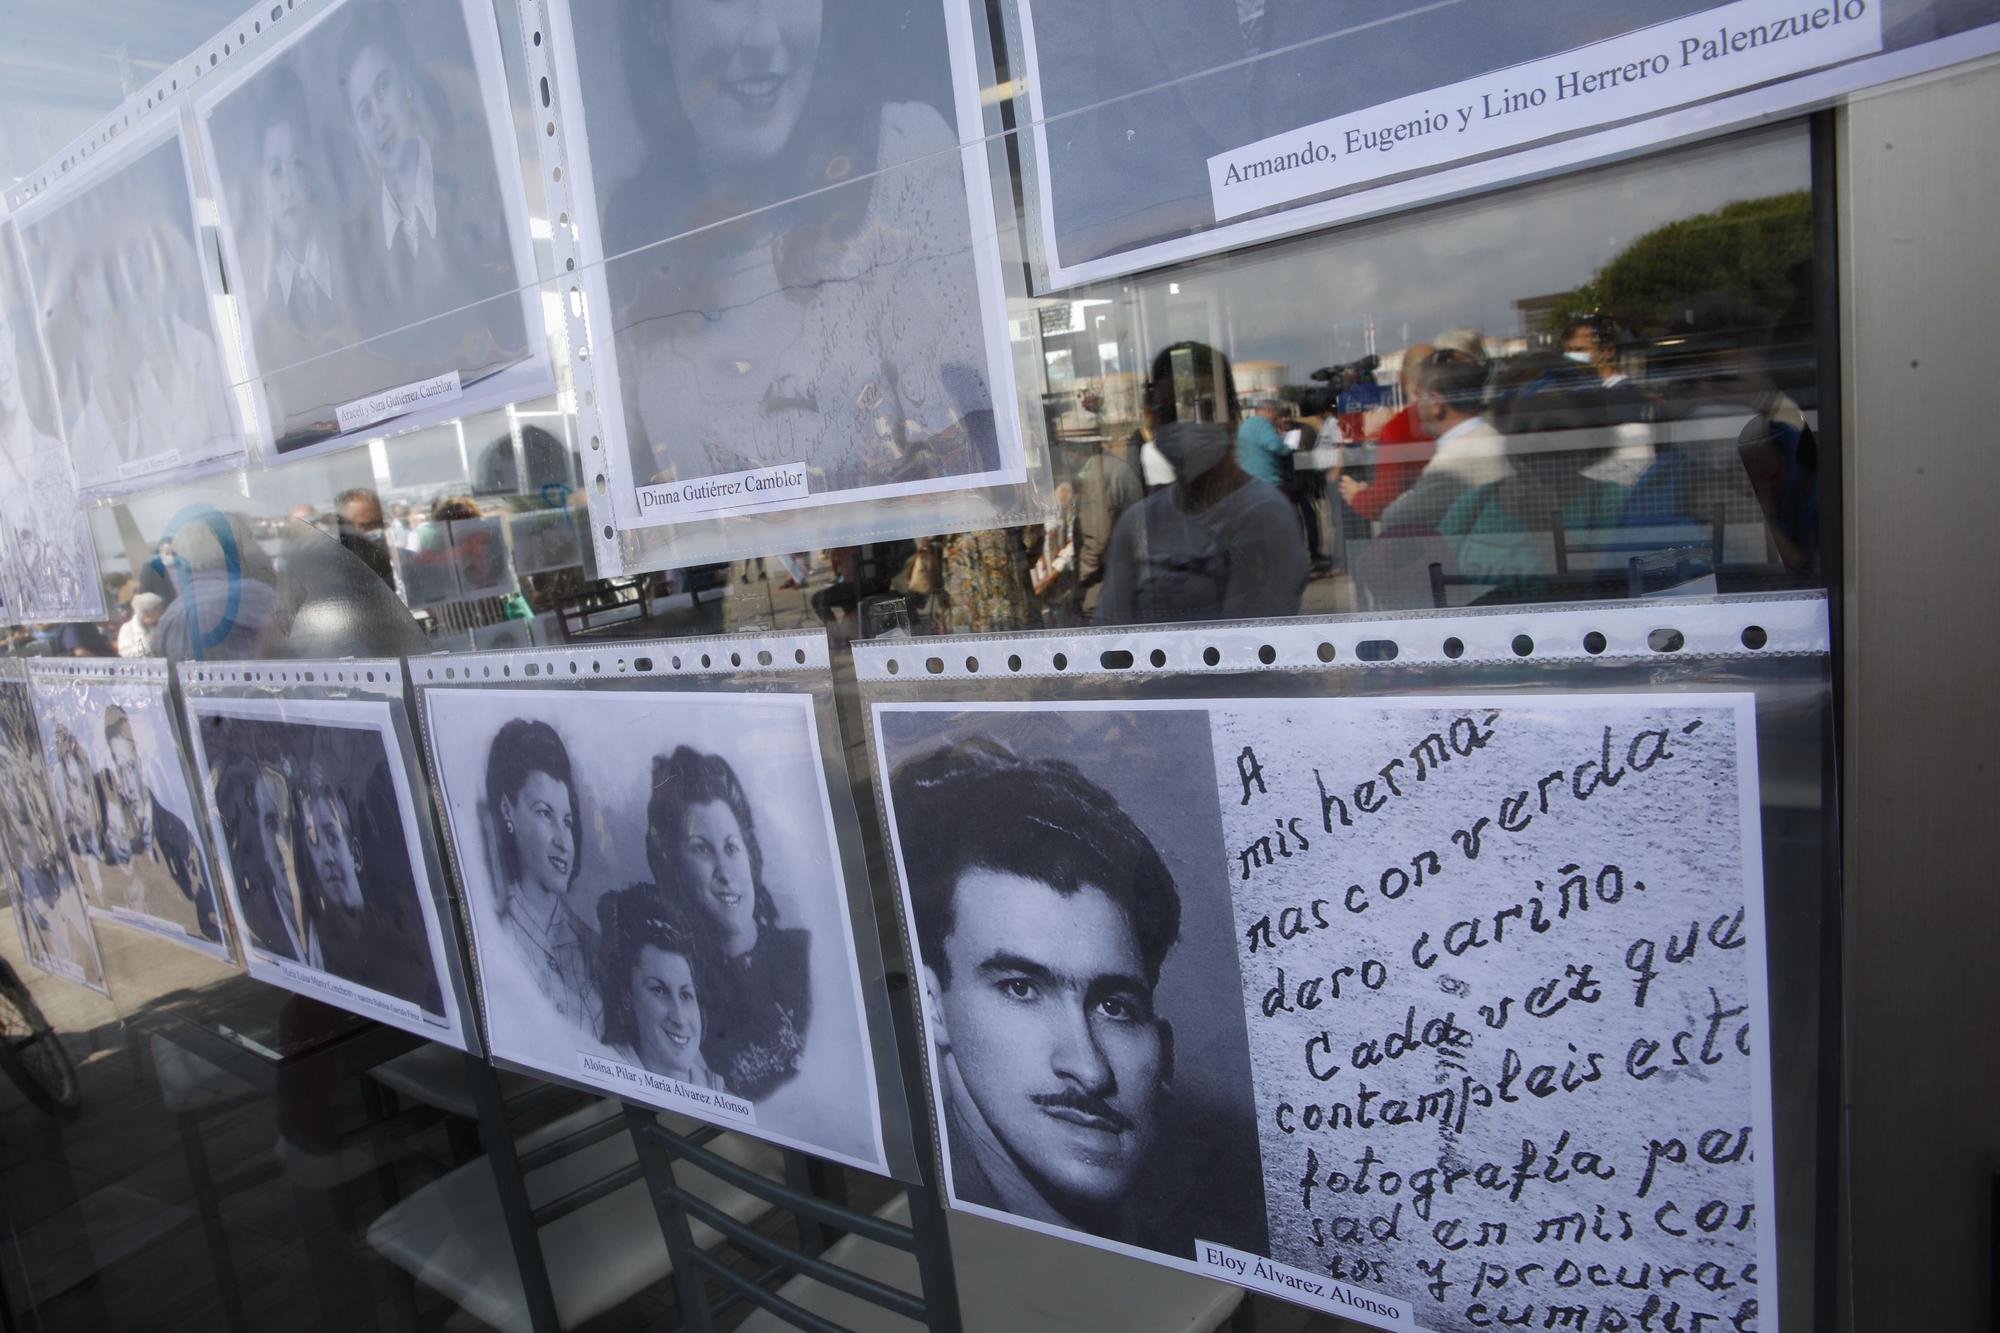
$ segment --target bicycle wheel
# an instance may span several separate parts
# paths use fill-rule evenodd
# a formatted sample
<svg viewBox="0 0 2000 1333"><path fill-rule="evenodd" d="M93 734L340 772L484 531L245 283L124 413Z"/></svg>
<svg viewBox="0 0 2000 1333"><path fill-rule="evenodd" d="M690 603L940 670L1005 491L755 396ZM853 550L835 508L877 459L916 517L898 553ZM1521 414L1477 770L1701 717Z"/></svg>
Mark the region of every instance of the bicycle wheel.
<svg viewBox="0 0 2000 1333"><path fill-rule="evenodd" d="M0 1066L32 1104L48 1114L61 1116L73 1113L79 1107L79 1089L74 1067L65 1049L21 980L5 962L0 960Z"/></svg>

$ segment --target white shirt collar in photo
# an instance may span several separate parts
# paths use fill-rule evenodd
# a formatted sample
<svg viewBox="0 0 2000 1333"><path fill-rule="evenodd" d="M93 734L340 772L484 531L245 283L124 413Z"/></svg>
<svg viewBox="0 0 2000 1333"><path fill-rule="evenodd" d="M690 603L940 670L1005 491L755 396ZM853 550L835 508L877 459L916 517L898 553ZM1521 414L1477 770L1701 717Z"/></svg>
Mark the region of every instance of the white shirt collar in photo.
<svg viewBox="0 0 2000 1333"><path fill-rule="evenodd" d="M408 230L413 251L418 248L422 239L435 239L437 228L433 163L428 143L419 139L414 198L408 212L398 206L387 184L382 186L381 209L385 249L394 249L399 230ZM421 234L418 229L419 221L422 225Z"/></svg>
<svg viewBox="0 0 2000 1333"><path fill-rule="evenodd" d="M319 297L330 301L332 297L329 256L318 235L313 235L309 241L304 259L295 258L281 244L273 271L280 304L289 302L295 285L303 275L317 291Z"/></svg>

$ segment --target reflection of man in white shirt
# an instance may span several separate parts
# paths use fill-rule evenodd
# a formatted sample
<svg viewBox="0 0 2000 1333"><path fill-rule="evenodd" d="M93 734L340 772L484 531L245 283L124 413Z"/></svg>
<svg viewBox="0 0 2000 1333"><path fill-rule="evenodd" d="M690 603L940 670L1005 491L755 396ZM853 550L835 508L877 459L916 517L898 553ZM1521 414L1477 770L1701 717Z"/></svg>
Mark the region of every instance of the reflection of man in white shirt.
<svg viewBox="0 0 2000 1333"><path fill-rule="evenodd" d="M348 104L363 153L381 188L380 212L385 250L392 251L405 240L413 256L424 251L437 235L434 168L430 147L419 130L415 90L410 72L389 33L379 32L355 50L344 71Z"/></svg>

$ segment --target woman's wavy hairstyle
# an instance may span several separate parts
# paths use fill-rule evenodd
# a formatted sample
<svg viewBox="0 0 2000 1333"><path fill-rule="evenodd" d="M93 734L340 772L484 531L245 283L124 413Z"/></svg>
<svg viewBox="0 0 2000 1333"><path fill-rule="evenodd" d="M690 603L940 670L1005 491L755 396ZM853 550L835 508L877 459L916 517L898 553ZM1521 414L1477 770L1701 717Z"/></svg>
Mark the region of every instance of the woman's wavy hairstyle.
<svg viewBox="0 0 2000 1333"><path fill-rule="evenodd" d="M707 1016L709 955L699 931L689 923L680 907L646 884L603 894L597 905L600 945L596 958L596 982L603 1010L601 1039L608 1045L637 1052L637 1020L633 1005L631 981L644 948L650 947L686 958L705 1020Z"/></svg>
<svg viewBox="0 0 2000 1333"><path fill-rule="evenodd" d="M764 884L763 855L747 795L729 763L719 755L704 753L682 745L668 755L655 757L652 772L652 794L647 807L646 857L655 882L668 895L690 904L701 886L684 884L676 847L685 834L689 812L696 805L718 801L727 805L736 819L748 853L754 888L753 918L760 929L775 927L778 920L775 902Z"/></svg>
<svg viewBox="0 0 2000 1333"><path fill-rule="evenodd" d="M532 773L541 772L562 785L567 793L573 827L570 878L572 886L581 870L584 855L580 801L569 755L560 734L548 722L516 718L504 723L491 742L485 778L485 794L489 816L493 821L503 881L512 882L522 873L514 845L501 823L501 798L516 799Z"/></svg>

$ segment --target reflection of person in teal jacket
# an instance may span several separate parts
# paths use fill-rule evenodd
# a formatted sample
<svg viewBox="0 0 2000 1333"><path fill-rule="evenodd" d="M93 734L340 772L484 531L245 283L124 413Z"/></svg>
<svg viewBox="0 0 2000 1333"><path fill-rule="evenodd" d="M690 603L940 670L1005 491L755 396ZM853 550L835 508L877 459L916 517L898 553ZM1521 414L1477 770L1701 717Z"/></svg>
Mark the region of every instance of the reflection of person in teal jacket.
<svg viewBox="0 0 2000 1333"><path fill-rule="evenodd" d="M1257 401L1253 412L1244 417L1237 433L1235 451L1238 464L1245 473L1258 480L1277 486L1283 486L1289 466L1289 451L1277 431L1273 420L1283 407L1278 399L1268 398Z"/></svg>
<svg viewBox="0 0 2000 1333"><path fill-rule="evenodd" d="M1616 527L1623 521L1626 489L1581 475L1607 452L1598 433L1587 428L1602 425L1600 405L1588 395L1595 391L1557 358L1534 355L1515 359L1496 386L1493 420L1510 439L1507 477L1468 490L1451 505L1437 529L1450 545L1459 576L1493 586L1479 601L1531 601L1590 592L1584 589L1555 587L1557 533L1576 536Z"/></svg>

